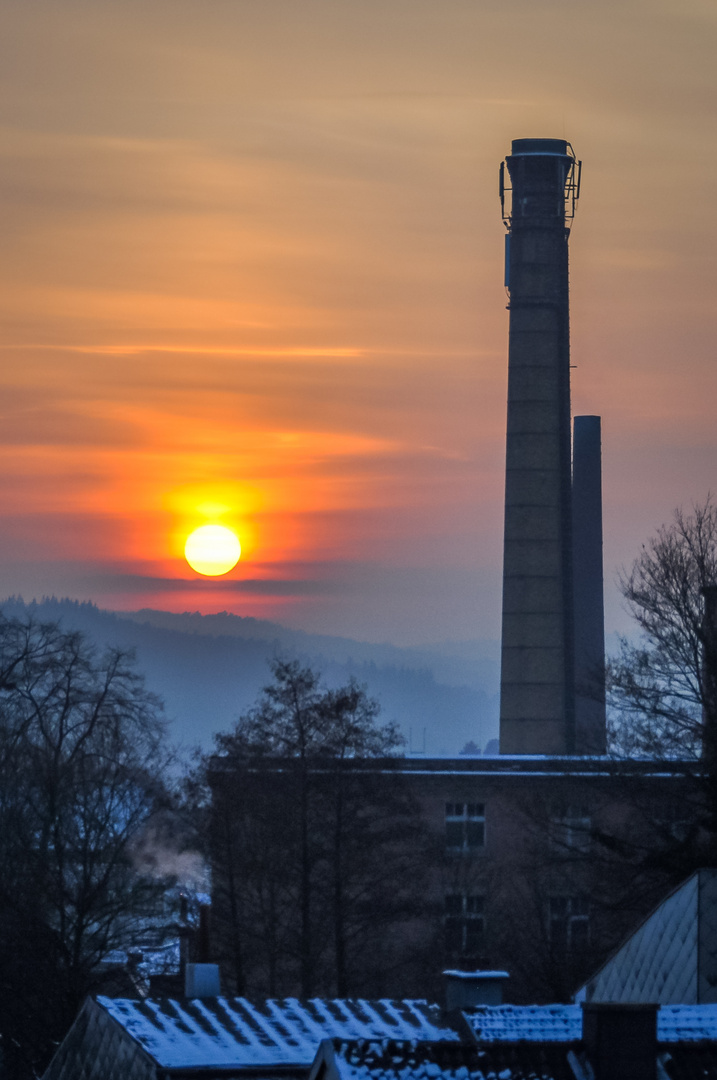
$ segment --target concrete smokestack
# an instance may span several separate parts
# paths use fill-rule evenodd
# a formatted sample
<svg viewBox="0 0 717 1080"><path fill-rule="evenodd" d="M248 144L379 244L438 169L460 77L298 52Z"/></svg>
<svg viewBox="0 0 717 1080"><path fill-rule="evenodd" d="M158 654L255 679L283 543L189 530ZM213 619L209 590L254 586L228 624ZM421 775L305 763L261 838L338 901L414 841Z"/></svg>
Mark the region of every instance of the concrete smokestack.
<svg viewBox="0 0 717 1080"><path fill-rule="evenodd" d="M578 189L579 165L568 142L551 139L515 139L507 161L508 185L502 165L500 191L508 233L506 240L506 278L510 299L510 311L500 731L501 754L570 754L575 752L575 714L573 624L568 239ZM512 194L510 214L505 209L506 190Z"/></svg>
<svg viewBox="0 0 717 1080"><path fill-rule="evenodd" d="M576 750L577 754L604 754L606 749L604 602L603 581L602 498L601 469L601 418L597 416L575 416L573 426L573 578L574 587Z"/></svg>

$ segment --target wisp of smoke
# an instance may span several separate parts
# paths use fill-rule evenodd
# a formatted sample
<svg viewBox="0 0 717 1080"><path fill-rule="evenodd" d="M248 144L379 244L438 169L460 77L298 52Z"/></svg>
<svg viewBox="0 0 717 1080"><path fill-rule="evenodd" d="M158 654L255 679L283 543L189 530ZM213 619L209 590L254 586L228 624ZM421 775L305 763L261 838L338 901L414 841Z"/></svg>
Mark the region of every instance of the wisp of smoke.
<svg viewBox="0 0 717 1080"><path fill-rule="evenodd" d="M179 851L166 844L156 831L148 831L134 846L132 852L132 861L137 872L143 876L159 880L168 880L177 885L185 892L209 892L208 868L200 852L189 850Z"/></svg>

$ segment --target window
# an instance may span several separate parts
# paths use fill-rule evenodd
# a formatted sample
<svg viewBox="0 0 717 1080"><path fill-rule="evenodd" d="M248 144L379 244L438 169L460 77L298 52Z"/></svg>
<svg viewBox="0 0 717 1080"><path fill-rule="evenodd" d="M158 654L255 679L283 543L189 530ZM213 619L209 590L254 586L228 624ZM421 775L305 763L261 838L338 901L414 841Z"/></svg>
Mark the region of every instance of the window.
<svg viewBox="0 0 717 1080"><path fill-rule="evenodd" d="M553 848L557 851L580 853L589 852L590 844L591 817L587 807L574 805L553 807L551 836Z"/></svg>
<svg viewBox="0 0 717 1080"><path fill-rule="evenodd" d="M485 844L485 803L445 803L446 831L446 847L449 852L468 852L483 848Z"/></svg>
<svg viewBox="0 0 717 1080"><path fill-rule="evenodd" d="M476 957L484 948L484 899L482 895L454 893L445 896L445 917L444 921L446 953L451 956Z"/></svg>
<svg viewBox="0 0 717 1080"><path fill-rule="evenodd" d="M565 951L578 951L587 947L589 940L589 903L586 896L555 896L550 898L550 942L557 949Z"/></svg>

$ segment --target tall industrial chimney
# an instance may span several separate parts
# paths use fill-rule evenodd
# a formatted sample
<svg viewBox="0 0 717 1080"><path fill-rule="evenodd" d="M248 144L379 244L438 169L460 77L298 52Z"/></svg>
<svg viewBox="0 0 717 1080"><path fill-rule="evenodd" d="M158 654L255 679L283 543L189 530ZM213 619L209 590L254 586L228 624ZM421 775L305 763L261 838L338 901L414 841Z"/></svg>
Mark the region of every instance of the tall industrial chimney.
<svg viewBox="0 0 717 1080"><path fill-rule="evenodd" d="M500 725L500 752L511 754L572 754L576 747L575 717L572 553L568 238L579 187L580 165L567 141L551 139L516 139L507 160L508 184L502 164L500 190L506 227L506 279L510 300L509 358ZM506 210L505 193L512 195L510 210Z"/></svg>

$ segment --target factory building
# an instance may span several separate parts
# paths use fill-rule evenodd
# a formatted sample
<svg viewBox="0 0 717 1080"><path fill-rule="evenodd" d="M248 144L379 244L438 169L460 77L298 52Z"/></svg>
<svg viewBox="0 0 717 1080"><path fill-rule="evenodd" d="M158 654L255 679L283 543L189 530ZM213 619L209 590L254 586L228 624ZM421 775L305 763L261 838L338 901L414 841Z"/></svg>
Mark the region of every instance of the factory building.
<svg viewBox="0 0 717 1080"><path fill-rule="evenodd" d="M701 798L682 762L612 761L606 751L601 485L601 417L577 416L571 425L568 244L580 186L580 165L566 140L519 139L501 169L500 190L506 234L506 284L510 301L500 729L500 754L486 757L311 760L217 756L210 765L213 896L224 972L237 992L297 994L312 967L312 985L327 993L434 995L440 966L509 970L506 994L515 1002L566 1000L673 882L670 859L689 804L697 814ZM291 839L298 805L309 811L302 842ZM287 889L288 872L293 865L296 888ZM311 849L322 834L331 838Z"/></svg>

